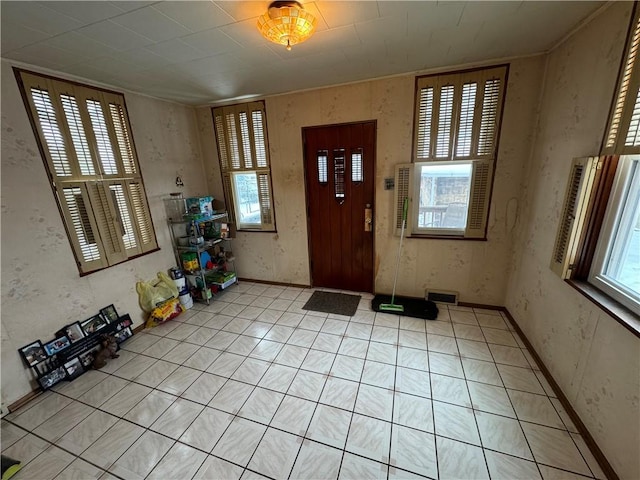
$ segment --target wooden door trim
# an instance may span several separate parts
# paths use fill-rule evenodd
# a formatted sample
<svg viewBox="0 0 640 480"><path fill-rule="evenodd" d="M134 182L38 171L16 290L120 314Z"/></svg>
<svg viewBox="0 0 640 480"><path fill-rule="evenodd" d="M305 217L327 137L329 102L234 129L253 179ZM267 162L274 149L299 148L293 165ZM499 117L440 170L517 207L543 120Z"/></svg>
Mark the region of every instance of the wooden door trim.
<svg viewBox="0 0 640 480"><path fill-rule="evenodd" d="M372 166L373 172L372 176L373 186L373 198L372 202L373 215L372 238L372 265L371 292L366 293L371 293L375 292L376 263L376 219L377 215L376 202L376 178L377 156L377 119L372 119L368 120L357 121L320 125L314 125L301 127L302 153L303 170L305 197L305 215L307 226L308 262L310 285L311 289L315 286L313 277L312 260L311 226L310 215L310 203L308 187L307 161L306 152L305 131L322 128L341 127L345 127L354 125L369 124L373 124L374 133L373 140L373 151Z"/></svg>

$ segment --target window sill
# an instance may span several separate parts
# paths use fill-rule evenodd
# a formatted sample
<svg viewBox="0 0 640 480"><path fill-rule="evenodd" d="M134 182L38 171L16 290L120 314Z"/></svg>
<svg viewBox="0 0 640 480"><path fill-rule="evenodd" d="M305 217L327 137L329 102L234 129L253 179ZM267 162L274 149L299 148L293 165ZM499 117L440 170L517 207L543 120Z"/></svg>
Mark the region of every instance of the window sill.
<svg viewBox="0 0 640 480"><path fill-rule="evenodd" d="M616 321L629 330L636 336L640 338L640 318L628 309L587 282L582 280L574 280L568 279L566 282L608 314L613 317Z"/></svg>
<svg viewBox="0 0 640 480"><path fill-rule="evenodd" d="M450 240L454 240L477 241L487 241L487 237L481 238L474 238L466 237L458 235L441 235L419 234L412 234L405 236L405 238L416 239L429 239Z"/></svg>

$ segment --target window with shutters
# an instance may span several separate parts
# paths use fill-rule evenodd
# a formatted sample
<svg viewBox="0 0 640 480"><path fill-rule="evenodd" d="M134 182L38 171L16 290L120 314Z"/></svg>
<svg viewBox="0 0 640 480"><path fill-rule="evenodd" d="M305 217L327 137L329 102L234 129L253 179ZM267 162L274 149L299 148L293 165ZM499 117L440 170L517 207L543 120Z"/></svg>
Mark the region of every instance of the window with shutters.
<svg viewBox="0 0 640 480"><path fill-rule="evenodd" d="M622 61L616 90L613 95L610 118L603 140L600 156L573 160L551 260L551 269L628 326L634 324L625 320L628 311L640 316L640 61L640 19L636 6L630 26L628 39Z"/></svg>
<svg viewBox="0 0 640 480"><path fill-rule="evenodd" d="M407 233L413 236L445 236L449 238L485 238L487 221L495 164L508 66L489 68L420 77L416 79L413 163L400 165L396 168L396 231L401 228L404 197L409 199L409 211L406 223Z"/></svg>
<svg viewBox="0 0 640 480"><path fill-rule="evenodd" d="M268 141L264 102L252 102L252 103L213 108L214 126L218 149L226 203L229 216L236 224L237 230L254 231L275 231L275 217L273 209Z"/></svg>
<svg viewBox="0 0 640 480"><path fill-rule="evenodd" d="M15 69L32 124L81 275L105 268L157 249L157 243L132 137L123 95L21 70Z"/></svg>

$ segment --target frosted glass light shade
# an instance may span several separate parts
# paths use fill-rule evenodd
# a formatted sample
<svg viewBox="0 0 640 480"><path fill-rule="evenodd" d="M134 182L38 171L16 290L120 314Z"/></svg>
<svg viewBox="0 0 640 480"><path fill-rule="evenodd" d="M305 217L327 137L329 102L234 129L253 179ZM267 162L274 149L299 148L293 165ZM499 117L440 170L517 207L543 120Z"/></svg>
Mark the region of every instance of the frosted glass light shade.
<svg viewBox="0 0 640 480"><path fill-rule="evenodd" d="M301 4L295 1L277 1L270 4L268 11L259 18L257 25L259 32L267 39L278 44L285 45L289 51L292 46L304 42L314 33L316 25L316 20L314 16L308 12L304 10Z"/></svg>

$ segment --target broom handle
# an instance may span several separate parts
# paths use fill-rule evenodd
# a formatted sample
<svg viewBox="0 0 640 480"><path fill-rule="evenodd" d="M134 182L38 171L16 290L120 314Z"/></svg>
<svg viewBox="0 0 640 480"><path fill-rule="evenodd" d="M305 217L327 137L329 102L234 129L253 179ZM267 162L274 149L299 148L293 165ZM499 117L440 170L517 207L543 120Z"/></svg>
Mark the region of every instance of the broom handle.
<svg viewBox="0 0 640 480"><path fill-rule="evenodd" d="M405 229L408 205L408 199L406 196L403 203L403 216L401 230L401 234L400 243L397 256L395 276L394 277L394 282L391 300L391 304L394 305L395 294L397 281L402 248L404 231Z"/></svg>

